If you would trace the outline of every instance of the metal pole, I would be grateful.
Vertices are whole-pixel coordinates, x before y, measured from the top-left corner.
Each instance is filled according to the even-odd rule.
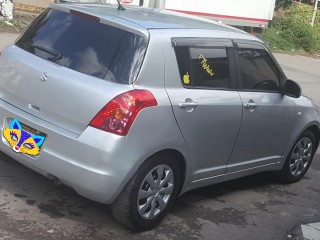
[[[316,0],[315,2],[315,6],[313,15],[312,19],[311,26],[314,27],[314,25],[316,17],[318,6],[319,0]]]

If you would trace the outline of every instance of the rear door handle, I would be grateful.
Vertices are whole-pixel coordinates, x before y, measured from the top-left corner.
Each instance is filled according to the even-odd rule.
[[[191,98],[187,98],[186,100],[185,98],[185,102],[181,102],[179,103],[179,107],[185,109],[186,112],[190,113],[194,111],[197,106],[198,108],[198,103],[193,101]]]
[[[244,107],[250,111],[250,112],[254,112],[255,110],[258,106],[254,101],[255,100],[250,99],[248,103],[244,104]]]
[[[245,106],[245,108],[252,109],[253,108],[257,108],[258,105],[255,103],[246,103]]]
[[[189,107],[194,108],[198,106],[198,103],[196,102],[180,102],[179,105],[180,108],[188,108]]]

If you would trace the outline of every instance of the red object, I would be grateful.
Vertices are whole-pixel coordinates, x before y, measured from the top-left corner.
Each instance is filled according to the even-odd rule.
[[[136,117],[141,110],[148,107],[157,106],[158,104],[155,98],[152,93],[146,90],[133,90],[121,94],[112,99],[109,103],[105,105],[102,109],[92,120],[89,125],[89,126],[122,136],[126,136],[130,129]]]
[[[98,22],[100,22],[100,19],[97,17],[81,12],[74,10],[70,10],[70,13],[77,16],[90,20]]]

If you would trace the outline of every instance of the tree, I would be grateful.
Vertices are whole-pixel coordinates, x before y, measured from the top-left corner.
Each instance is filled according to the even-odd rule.
[[[289,8],[287,7],[291,6],[292,2],[292,0],[276,0],[276,9],[283,8]]]

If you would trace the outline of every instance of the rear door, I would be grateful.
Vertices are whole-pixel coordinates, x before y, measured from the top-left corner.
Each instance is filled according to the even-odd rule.
[[[281,89],[286,79],[283,73],[275,61],[262,44],[253,42],[238,41],[238,47],[235,51],[238,69],[239,91],[240,96],[243,103],[243,114],[241,128],[239,136],[232,155],[228,163],[228,168],[227,172],[233,172],[241,170],[275,163],[281,160],[282,154],[288,141],[293,125],[295,117],[295,104],[292,98],[282,94]]]
[[[224,39],[202,39],[174,38],[172,41],[173,47],[169,45],[165,52],[166,58],[166,89],[172,104],[174,114],[180,129],[187,143],[190,153],[189,159],[193,162],[193,181],[206,178],[225,173],[226,169],[226,163],[229,158],[235,143],[239,131],[242,112],[242,104],[238,93],[235,89],[235,66],[231,40]]]

